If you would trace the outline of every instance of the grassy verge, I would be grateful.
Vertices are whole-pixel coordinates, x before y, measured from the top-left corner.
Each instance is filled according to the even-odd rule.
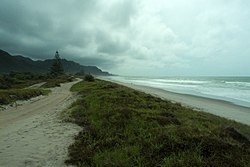
[[[34,84],[45,82],[47,83],[43,85],[43,87],[48,88],[59,86],[60,86],[60,83],[70,82],[74,79],[71,76],[67,75],[55,76],[48,74],[44,74],[25,72],[10,72],[12,73],[1,75],[0,73],[0,89],[19,89],[28,87]]]
[[[49,75],[45,74],[41,74],[26,72],[11,72],[8,74],[0,75],[0,89],[19,89],[31,86],[31,85],[43,82],[48,79],[49,79]]]
[[[69,158],[65,163],[80,166],[149,166],[184,167],[212,167],[219,167],[223,166],[232,167],[245,167],[250,166],[250,143],[247,137],[250,137],[250,127],[209,114],[199,112],[183,107],[179,104],[174,104],[168,101],[165,101],[147,94],[143,93],[109,82],[96,80],[95,82],[81,82],[73,86],[70,90],[78,92],[81,96],[72,106],[68,111],[71,116],[72,121],[83,127],[82,131],[75,137],[75,141],[69,148]]]
[[[18,100],[26,100],[40,95],[44,95],[48,94],[49,90],[41,89],[24,89],[28,87],[26,86],[31,86],[31,85],[43,82],[47,82],[41,87],[46,88],[50,88],[58,86],[62,83],[70,82],[74,79],[70,76],[66,75],[55,77],[50,76],[52,75],[44,74],[23,73],[12,72],[12,73],[4,75],[0,75],[0,105],[3,105],[12,103]]]
[[[18,100],[26,100],[31,98],[34,97],[41,95],[47,95],[50,91],[51,90],[39,89],[9,89],[5,90],[0,90],[0,105],[4,105],[12,103]]]

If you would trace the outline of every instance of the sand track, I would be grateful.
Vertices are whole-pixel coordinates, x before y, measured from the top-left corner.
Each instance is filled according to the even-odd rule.
[[[74,124],[62,122],[59,114],[68,107],[72,103],[75,98],[69,90],[72,85],[77,82],[65,83],[60,87],[52,89],[52,93],[48,96],[40,97],[38,99],[27,102],[20,106],[9,108],[0,112],[0,167],[28,167],[30,166],[35,167],[46,166],[57,167],[65,166],[64,161],[67,156],[67,147],[72,142],[74,134],[75,136],[81,128]]]

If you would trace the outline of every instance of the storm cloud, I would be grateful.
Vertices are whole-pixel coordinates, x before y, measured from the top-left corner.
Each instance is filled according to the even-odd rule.
[[[250,19],[250,2],[243,0],[177,0],[173,1],[169,0],[111,0],[107,1],[101,0],[90,0],[86,1],[78,0],[45,0],[41,1],[27,0],[18,1],[14,0],[2,0],[0,7],[0,48],[14,54],[21,54],[36,59],[43,59],[52,58],[56,49],[60,52],[62,57],[70,60],[74,60],[85,65],[95,65],[112,73],[126,75],[250,75]]]

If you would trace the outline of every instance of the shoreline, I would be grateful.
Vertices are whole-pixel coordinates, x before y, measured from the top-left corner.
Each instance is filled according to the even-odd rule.
[[[193,108],[195,110],[205,112],[222,117],[238,122],[248,125],[250,125],[250,108],[248,107],[238,105],[231,102],[218,99],[214,99],[205,97],[198,96],[186,94],[177,93],[169,91],[163,90],[163,89],[146,86],[139,85],[126,83],[109,79],[105,78],[100,78],[100,79],[116,83],[130,88],[156,96],[162,98],[162,99],[171,101],[176,103],[180,103],[185,106]]]

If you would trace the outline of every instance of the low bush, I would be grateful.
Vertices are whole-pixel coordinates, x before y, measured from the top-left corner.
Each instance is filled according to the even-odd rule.
[[[45,82],[47,83],[43,86],[46,87],[53,87],[60,86],[60,83],[70,82],[74,80],[73,79],[71,76],[65,75],[58,76],[56,77],[50,74],[35,73],[25,72],[10,72],[10,74],[8,74],[0,75],[0,89],[18,89],[28,87],[34,84],[41,83],[41,82]]]
[[[85,74],[84,80],[89,82],[93,82],[95,80],[93,76],[90,74],[86,75]]]
[[[41,95],[46,95],[50,92],[49,90],[39,89],[11,89],[7,90],[0,90],[0,105],[4,105],[12,103],[18,100],[26,100],[31,98],[34,97]]]

